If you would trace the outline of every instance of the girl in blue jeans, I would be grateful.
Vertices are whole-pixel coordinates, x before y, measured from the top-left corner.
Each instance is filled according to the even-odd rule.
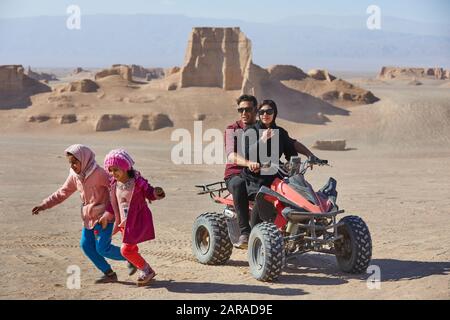
[[[104,273],[103,277],[99,278],[95,283],[103,283],[116,282],[117,280],[117,274],[112,269],[110,265],[105,258],[121,261],[127,261],[122,255],[119,247],[112,245],[111,243],[113,227],[114,223],[107,223],[105,230],[100,224],[96,224],[92,230],[83,227],[80,243],[81,248],[85,254],[94,264],[98,269]],[[137,270],[132,264],[128,262],[129,275],[133,275]]]

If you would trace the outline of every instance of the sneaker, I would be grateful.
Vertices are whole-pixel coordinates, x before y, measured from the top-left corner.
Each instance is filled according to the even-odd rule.
[[[138,286],[144,286],[148,284],[156,275],[155,271],[149,266],[146,269],[142,270],[140,270],[140,273],[136,282]]]
[[[135,274],[137,270],[137,269],[132,263],[128,261],[127,265],[128,271],[128,275],[131,276]]]
[[[240,236],[238,242],[234,244],[234,247],[240,249],[247,249],[248,247],[249,235],[244,234]]]
[[[95,281],[95,284],[100,284],[113,283],[118,281],[118,278],[116,273],[111,270],[112,271],[107,272],[100,278]]]

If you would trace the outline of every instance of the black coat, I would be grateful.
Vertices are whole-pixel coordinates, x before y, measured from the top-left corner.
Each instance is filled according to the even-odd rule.
[[[297,155],[294,144],[295,140],[290,138],[286,130],[274,124],[270,127],[274,132],[274,136],[265,143],[260,140],[262,133],[266,128],[259,120],[255,125],[248,127],[245,131],[243,144],[245,157],[248,160],[255,161],[259,163],[266,162],[271,158],[272,154],[272,143],[278,138],[279,147],[278,150],[273,150],[275,153],[273,156],[278,162],[283,154],[288,162],[291,157]],[[247,190],[249,196],[254,196],[259,190],[262,185],[269,186],[278,174],[268,175],[261,175],[260,172],[256,173],[251,172],[247,167],[241,172],[241,176],[246,180]],[[260,157],[262,155],[268,156],[266,159]],[[254,141],[256,137],[258,141]],[[256,154],[256,160],[254,157]]]

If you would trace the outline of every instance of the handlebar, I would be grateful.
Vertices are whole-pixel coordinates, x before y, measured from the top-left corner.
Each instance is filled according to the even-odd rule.
[[[323,160],[318,158],[314,156],[310,156],[309,158],[302,162],[301,162],[299,157],[292,157],[290,162],[286,163],[274,164],[270,162],[262,163],[261,166],[262,169],[266,168],[275,167],[281,175],[289,177],[299,173],[303,175],[305,174],[308,168],[312,169],[313,165],[324,166],[330,166],[328,160]]]
[[[312,156],[307,160],[310,164],[315,165],[328,165],[328,160],[323,160],[318,158],[314,156]]]
[[[312,168],[314,165],[323,166],[330,166],[328,162],[328,160],[324,160],[320,159],[313,155],[303,162],[300,168],[299,173],[303,175],[305,174],[308,168]]]

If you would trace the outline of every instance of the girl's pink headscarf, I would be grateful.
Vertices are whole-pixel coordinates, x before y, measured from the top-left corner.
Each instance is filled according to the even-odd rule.
[[[75,144],[68,147],[64,152],[72,154],[75,158],[81,162],[81,170],[80,174],[76,174],[71,168],[71,173],[76,175],[82,180],[86,179],[98,166],[95,160],[95,153],[90,149],[86,146],[79,144]]]

